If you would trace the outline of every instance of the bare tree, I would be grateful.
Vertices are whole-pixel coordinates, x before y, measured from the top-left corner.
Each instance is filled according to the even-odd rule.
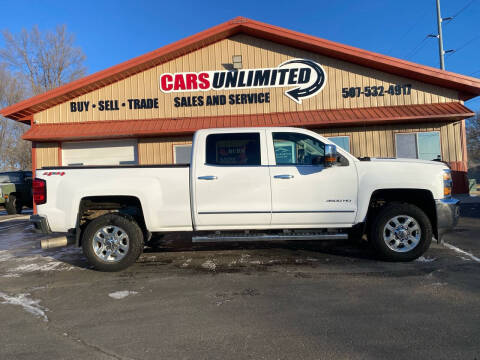
[[[467,139],[467,147],[469,162],[469,166],[476,166],[480,165],[480,112],[477,112],[475,116],[471,118],[466,121]]]
[[[6,119],[0,116],[0,167],[7,170],[22,169],[31,169],[31,160],[30,143],[21,139],[21,135],[29,128],[23,124]],[[24,98],[25,88],[23,81],[20,80],[21,76],[14,76],[7,68],[5,64],[0,64],[0,108],[13,104]]]
[[[29,32],[25,28],[18,34],[13,34],[6,30],[2,31],[5,43],[5,48],[0,50],[0,57],[11,69],[24,75],[29,85],[31,93],[34,95],[47,91],[84,76],[86,69],[83,64],[85,60],[85,56],[83,52],[80,48],[74,46],[74,36],[67,32],[65,25],[57,26],[55,31],[40,32],[38,26],[34,26]]]
[[[13,34],[7,30],[2,31],[4,39],[4,48],[0,48],[0,108],[13,104],[27,97],[39,94],[77,79],[85,75],[86,69],[84,65],[85,57],[83,51],[74,45],[74,36],[68,33],[65,26],[59,26],[53,31],[41,32],[36,25],[30,31],[23,29],[19,34]],[[0,117],[0,168],[9,169],[31,168],[31,160],[30,143],[21,140],[21,136],[26,130],[28,126]]]
[[[20,78],[13,75],[7,68],[6,64],[0,64],[0,107],[8,106],[17,102],[23,99],[25,95],[25,88],[20,74]]]

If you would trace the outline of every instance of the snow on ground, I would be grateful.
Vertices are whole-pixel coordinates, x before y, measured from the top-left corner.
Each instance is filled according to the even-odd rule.
[[[119,300],[120,299],[122,299],[130,295],[134,295],[139,293],[135,291],[122,290],[124,291],[118,291],[108,294],[109,297]]]
[[[444,242],[444,246],[464,256],[461,256],[462,259],[464,259],[468,258],[477,262],[480,262],[480,258],[477,257],[472,254],[453,245]]]
[[[39,246],[41,236],[32,231],[32,227],[26,220],[19,218],[15,218],[10,221],[0,223],[0,277],[9,278],[22,276],[24,274],[39,271],[66,271],[80,268],[71,264],[71,262],[79,259],[81,253],[80,249],[73,247],[61,248],[46,250],[42,250]]]
[[[24,220],[29,219],[30,216],[28,215],[13,216],[9,215],[10,216],[2,217],[0,215],[0,223],[3,223],[10,222],[13,220]],[[12,224],[8,224],[8,223],[6,224],[1,224],[0,231],[3,229],[5,229],[8,227],[12,226]]]
[[[420,257],[415,260],[415,261],[420,262],[422,262],[427,263],[432,262],[436,260],[436,258],[429,258],[424,256],[420,256]]]
[[[201,266],[206,269],[211,271],[215,271],[216,267],[216,264],[211,260],[206,260]]]
[[[45,313],[48,309],[44,308],[39,305],[40,300],[36,300],[29,298],[30,294],[28,293],[21,294],[15,295],[9,295],[0,291],[0,299],[3,299],[2,304],[9,304],[13,305],[20,306],[26,311],[34,315],[34,316],[42,318],[46,322],[48,322],[48,318]]]

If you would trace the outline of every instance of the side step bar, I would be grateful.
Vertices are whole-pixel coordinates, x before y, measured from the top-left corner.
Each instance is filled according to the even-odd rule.
[[[341,240],[348,239],[348,234],[340,233],[335,233],[331,234],[325,233],[303,233],[297,234],[293,233],[279,234],[228,234],[212,234],[201,236],[193,236],[191,241],[196,243],[207,242],[232,242],[255,241],[280,241],[303,240]]]

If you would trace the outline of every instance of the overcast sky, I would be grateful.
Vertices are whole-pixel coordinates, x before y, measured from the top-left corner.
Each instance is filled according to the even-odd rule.
[[[435,67],[439,65],[437,40],[425,36],[437,33],[435,0],[358,0],[338,1],[333,0],[299,1],[226,0],[222,1],[170,1],[124,0],[108,1],[96,0],[68,1],[0,0],[2,19],[0,28],[16,32],[37,24],[42,30],[54,28],[58,24],[66,24],[69,31],[76,35],[77,43],[86,53],[88,73],[93,73],[163,46],[238,16],[243,16],[342,43]],[[463,74],[480,77],[480,0],[442,0],[442,17],[458,15],[451,21],[444,24],[444,49],[457,49],[455,53],[446,56],[446,70]],[[480,110],[480,97],[466,103],[471,109]]]

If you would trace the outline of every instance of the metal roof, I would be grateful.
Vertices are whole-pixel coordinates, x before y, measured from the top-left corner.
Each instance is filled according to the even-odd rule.
[[[457,121],[474,115],[473,112],[458,102],[419,105],[389,106],[364,108],[275,113],[243,115],[161,119],[94,121],[76,123],[46,124],[34,125],[23,135],[23,139],[34,141],[56,141],[135,137],[171,136],[178,135],[189,135],[199,129],[210,128],[281,126],[294,126],[312,128],[336,127],[340,126],[384,124],[412,121],[422,122],[431,121]]]

